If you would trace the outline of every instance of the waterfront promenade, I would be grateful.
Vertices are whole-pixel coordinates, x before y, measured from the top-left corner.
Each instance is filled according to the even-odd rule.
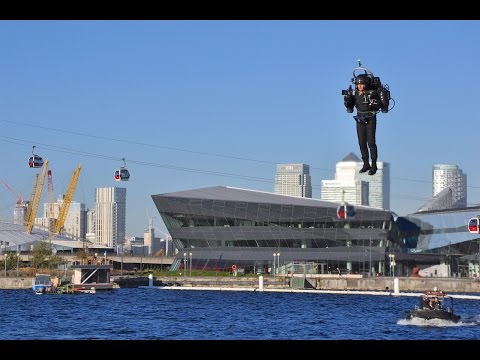
[[[348,291],[357,291],[392,292],[394,288],[394,277],[378,277],[372,278],[350,275],[317,274],[319,275],[295,276],[262,276],[263,289],[267,290],[271,289],[284,290],[303,290]],[[153,286],[169,286],[179,288],[220,288],[249,289],[253,290],[259,288],[259,276],[174,276],[153,276]],[[402,292],[422,292],[436,287],[448,293],[480,294],[480,282],[469,278],[450,278],[432,277],[426,278],[404,277],[398,277],[398,289]],[[0,277],[0,289],[31,289],[33,277]],[[112,281],[117,283],[121,287],[136,287],[149,285],[149,278],[147,274],[143,276],[119,277],[112,277]]]
[[[344,291],[380,291],[391,292],[394,288],[394,277],[378,277],[372,278],[349,275],[317,274],[319,275],[295,276],[262,276],[263,289],[282,289]],[[155,286],[167,286],[187,288],[234,288],[259,289],[260,276],[159,276],[152,279]],[[403,292],[421,292],[430,290],[436,287],[448,293],[480,294],[480,282],[467,278],[449,278],[431,277],[427,278],[405,277],[398,277],[398,289]],[[0,277],[0,289],[31,289],[33,277]],[[113,281],[121,287],[136,287],[149,285],[149,275],[130,277],[113,277]]]
[[[295,276],[263,276],[263,289],[293,289],[347,291],[382,291],[391,292],[394,288],[394,277],[380,277],[370,278],[357,275],[349,275],[317,274],[319,275]],[[436,287],[448,293],[480,294],[480,282],[467,278],[451,278],[431,277],[427,278],[405,277],[397,277],[399,291],[414,292],[423,292],[432,289]],[[239,287],[248,288],[259,288],[259,276],[247,277],[191,277],[185,276],[172,278],[166,277],[159,277],[155,278],[155,285],[163,285],[167,284],[183,288],[202,287],[231,288]],[[147,279],[144,285],[148,284]]]

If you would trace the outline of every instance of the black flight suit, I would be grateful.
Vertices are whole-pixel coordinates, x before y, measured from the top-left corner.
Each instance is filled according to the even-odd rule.
[[[347,95],[345,99],[345,106],[347,106],[347,111],[351,113],[351,105],[355,106],[357,110],[357,115],[353,117],[357,122],[356,126],[358,141],[362,158],[364,165],[360,171],[361,173],[369,171],[369,175],[374,175],[377,170],[377,166],[376,162],[378,157],[376,141],[376,112],[379,108],[380,104],[376,91],[370,90],[365,90],[363,94],[359,94],[357,89],[354,95]],[[369,159],[371,158],[372,163],[370,166]]]

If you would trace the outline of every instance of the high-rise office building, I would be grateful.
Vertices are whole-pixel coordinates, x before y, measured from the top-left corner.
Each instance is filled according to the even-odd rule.
[[[68,210],[62,227],[60,230],[61,234],[68,238],[75,240],[80,240],[85,238],[86,232],[85,204],[75,202],[71,202],[68,206]],[[53,232],[55,224],[59,217],[61,210],[65,204],[64,199],[65,195],[60,195],[56,202],[48,202],[43,204],[43,218],[36,218],[36,225],[43,229]]]
[[[312,193],[311,178],[309,172],[309,165],[303,164],[277,164],[277,172],[275,176],[275,185],[274,192],[277,194],[295,196],[310,198],[312,197]]]
[[[79,241],[85,239],[86,233],[86,215],[85,204],[83,203],[72,202],[69,207],[69,210],[64,223],[64,233],[73,239]]]
[[[446,188],[451,188],[452,192],[452,208],[461,208],[467,206],[467,178],[461,169],[459,169],[457,165],[441,164],[434,164],[432,170],[432,197],[434,197]]]
[[[390,164],[387,162],[377,161],[377,167],[378,169],[375,175],[368,175],[368,172],[362,173],[358,173],[358,171],[363,167],[363,161],[359,162],[357,168],[357,175],[360,180],[368,182],[369,186],[369,206],[377,208],[386,210],[390,210]]]
[[[87,210],[86,219],[86,233],[93,233],[95,232],[96,214],[96,210],[94,209],[89,209]]]
[[[26,201],[21,201],[21,198],[17,203],[14,209],[14,224],[16,224],[23,225],[24,223],[25,216],[27,211],[27,206],[28,202]]]
[[[341,202],[347,202],[353,205],[365,205],[388,210],[390,207],[390,168],[388,163],[377,160],[377,165],[378,169],[376,175],[368,175],[368,172],[359,174],[359,170],[363,167],[363,163],[354,153],[349,153],[346,157],[339,162],[336,166],[335,180],[322,180],[321,193],[321,200]]]
[[[117,249],[117,244],[122,244],[124,240],[126,232],[126,188],[114,187],[108,187],[104,188],[96,188],[96,210],[95,233],[95,244]]]
[[[321,200],[339,202],[346,202],[353,205],[369,205],[368,198],[369,190],[368,183],[361,180],[357,177],[359,158],[352,153],[350,153],[336,165],[335,180],[321,180]]]

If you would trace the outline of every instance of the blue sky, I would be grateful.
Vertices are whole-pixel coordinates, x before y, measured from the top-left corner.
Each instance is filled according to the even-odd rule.
[[[334,179],[335,164],[352,151],[360,157],[352,114],[345,112],[341,90],[347,88],[358,59],[389,87],[396,106],[388,113],[378,115],[377,140],[380,161],[389,162],[391,167],[391,209],[402,216],[413,212],[432,197],[432,164],[457,164],[467,176],[469,206],[480,203],[480,169],[477,164],[478,124],[479,45],[480,21],[474,21],[351,20],[241,21],[167,20],[163,21],[0,21],[0,147],[3,158],[0,177],[15,192],[29,198],[37,169],[28,168],[27,161],[35,144],[35,153],[50,161],[55,198],[66,191],[73,172],[79,163],[83,166],[73,200],[94,207],[95,188],[115,186],[127,187],[127,235],[142,236],[151,216],[155,226],[163,227],[150,195],[221,185],[273,192],[276,163],[303,163],[310,164],[314,198],[320,198],[321,180]],[[12,221],[16,196],[0,184],[0,220]],[[131,174],[129,182],[114,182],[113,172],[123,164],[123,157]],[[42,200],[48,199],[46,185]]]

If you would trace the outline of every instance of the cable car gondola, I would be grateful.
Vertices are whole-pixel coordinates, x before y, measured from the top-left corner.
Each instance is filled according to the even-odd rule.
[[[352,205],[345,203],[344,203],[337,208],[337,217],[340,219],[346,219],[355,217],[356,213],[356,208]]]
[[[470,233],[476,233],[476,234],[480,233],[480,218],[478,217],[473,217],[475,218],[471,218],[468,223],[468,229]]]
[[[125,164],[125,158],[123,158],[124,166],[119,169],[116,170],[114,176],[115,181],[128,181],[130,176],[130,174]]]
[[[29,167],[32,168],[41,168],[44,164],[43,158],[39,156],[34,153],[34,150],[35,146],[33,146],[32,151],[32,156],[29,158],[28,163]]]

